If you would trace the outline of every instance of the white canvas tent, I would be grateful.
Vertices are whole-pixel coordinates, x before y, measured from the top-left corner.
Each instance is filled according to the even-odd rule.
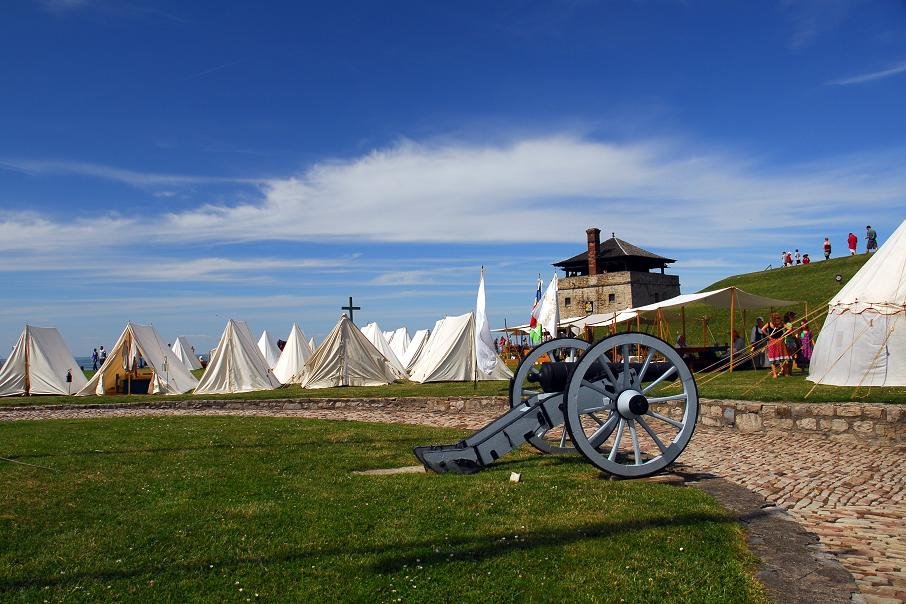
[[[407,328],[404,326],[393,331],[391,337],[387,339],[391,349],[403,365],[403,359],[405,356],[405,352],[411,341]]]
[[[821,384],[848,386],[906,386],[906,221],[904,221],[843,288],[831,299],[824,325],[819,334],[811,359],[809,380]]]
[[[256,344],[246,323],[230,319],[195,391],[196,394],[233,393],[275,389],[281,385],[268,366],[267,362]]]
[[[404,356],[400,359],[409,372],[413,368],[424,348],[429,338],[430,334],[430,330],[418,330],[413,336],[409,344],[406,349]]]
[[[201,363],[194,352],[194,348],[189,342],[185,336],[178,336],[172,347],[172,351],[188,370],[195,370],[203,368]]]
[[[323,388],[341,386],[372,386],[389,384],[397,377],[389,362],[361,331],[343,313],[334,328],[321,344],[306,364],[303,388]]]
[[[386,358],[396,375],[396,379],[408,379],[408,375],[405,368],[390,346],[377,323],[373,322],[363,327],[361,331],[381,354]]]
[[[311,337],[308,342],[308,346],[312,354],[314,353],[317,348],[316,343],[314,337]]]
[[[305,335],[299,327],[294,323],[283,350],[273,372],[279,381],[284,384],[295,383],[300,383],[302,379],[303,368],[312,354],[305,339]]]
[[[410,379],[416,382],[457,381],[488,380],[508,380],[514,375],[498,356],[496,367],[489,376],[476,369],[475,332],[475,317],[471,312],[458,316],[445,318],[437,322],[419,358],[411,372]]]
[[[57,329],[36,327],[26,325],[12,351],[0,370],[0,396],[37,395],[64,395],[73,394],[85,386],[87,379],[60,335]],[[71,375],[71,381],[67,381],[67,374]]]
[[[153,326],[136,324],[129,322],[109,353],[107,359],[91,379],[76,395],[80,396],[114,394],[118,393],[179,394],[188,392],[197,386],[198,382],[185,366],[160,337]]]
[[[264,330],[258,342],[258,347],[266,361],[269,368],[273,368],[279,359],[281,352],[274,339],[267,330]]]

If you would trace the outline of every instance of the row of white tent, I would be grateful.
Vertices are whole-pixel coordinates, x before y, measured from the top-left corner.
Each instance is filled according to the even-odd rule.
[[[256,344],[246,323],[230,319],[199,381],[190,372],[202,367],[188,340],[181,336],[169,348],[153,327],[129,322],[102,365],[90,380],[86,378],[56,329],[26,326],[9,357],[0,369],[0,396],[61,394],[98,395],[131,392],[132,379],[147,380],[147,392],[151,394],[179,394],[195,390],[195,394],[234,393],[273,389],[285,384],[299,384],[304,388],[384,385],[403,378],[418,382],[488,380],[507,380],[513,375],[500,358],[489,375],[478,370],[475,347],[475,319],[472,313],[440,319],[431,331],[419,330],[411,339],[405,327],[392,332],[390,342],[375,322],[359,330],[345,315],[341,315],[334,329],[315,350],[313,340],[306,341],[303,331],[294,323],[282,352],[266,331]]]

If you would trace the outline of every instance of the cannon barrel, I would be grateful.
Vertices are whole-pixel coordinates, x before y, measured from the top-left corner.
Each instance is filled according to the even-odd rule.
[[[542,364],[538,371],[529,373],[527,380],[539,384],[544,393],[563,392],[571,379],[579,362],[550,362]],[[665,373],[673,365],[665,362],[651,362],[646,371],[646,379],[655,380]],[[607,375],[602,362],[599,358],[591,367],[586,375],[585,379],[589,381],[600,381]],[[623,363],[606,363],[614,376],[623,371]],[[629,369],[637,375],[642,369],[642,363],[629,363]]]

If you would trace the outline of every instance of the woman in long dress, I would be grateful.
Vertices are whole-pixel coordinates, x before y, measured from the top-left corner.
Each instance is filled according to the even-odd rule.
[[[787,374],[787,369],[790,356],[784,340],[786,329],[779,313],[774,312],[770,316],[770,320],[762,329],[763,335],[768,338],[767,355],[768,362],[771,364],[772,375],[775,379],[781,375]]]

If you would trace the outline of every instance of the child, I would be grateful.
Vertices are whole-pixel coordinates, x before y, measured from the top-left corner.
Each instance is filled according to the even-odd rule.
[[[804,318],[800,324],[798,336],[799,340],[799,348],[796,363],[805,373],[808,369],[810,364],[810,358],[812,354],[812,336],[807,322]]]

